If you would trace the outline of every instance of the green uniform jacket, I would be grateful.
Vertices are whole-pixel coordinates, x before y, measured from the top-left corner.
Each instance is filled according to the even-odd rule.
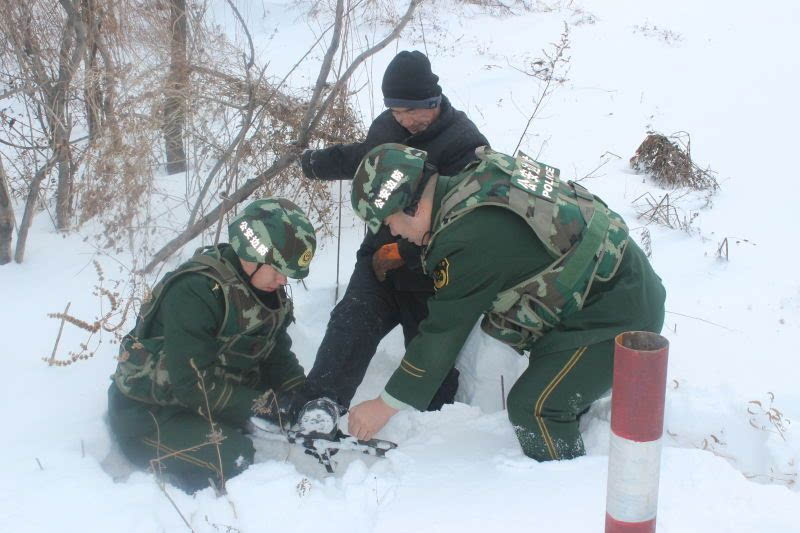
[[[434,274],[438,291],[428,302],[429,316],[420,324],[419,333],[408,346],[405,356],[387,384],[382,398],[395,408],[412,407],[423,410],[454,363],[462,346],[479,317],[490,309],[497,294],[519,283],[548,266],[553,260],[524,219],[506,209],[486,205],[467,213],[438,235],[427,252],[425,270]],[[550,353],[604,341],[624,331],[651,329],[651,316],[658,316],[663,307],[666,292],[643,252],[631,240],[615,277],[607,282],[595,282],[587,298],[584,308],[570,316],[536,342],[529,356],[535,358]],[[436,217],[443,196],[461,178],[442,176],[437,182],[432,219]]]
[[[204,376],[204,382],[212,415],[216,419],[238,425],[243,424],[252,414],[253,401],[268,389],[287,390],[304,381],[304,371],[291,349],[291,340],[286,330],[294,318],[288,314],[276,335],[276,342],[268,356],[260,365],[258,381],[237,384],[216,375],[215,370],[221,363],[217,356],[219,342],[216,336],[225,318],[225,303],[222,291],[215,281],[208,276],[196,273],[185,273],[173,281],[166,289],[156,313],[150,334],[164,337],[165,364],[172,387],[172,392],[181,405],[160,407],[147,404],[119,395],[115,404],[121,409],[132,408],[136,404],[149,409],[158,409],[163,416],[166,411],[188,409],[197,413],[199,408],[206,411],[206,398],[198,386],[198,375],[189,362],[191,358]],[[249,278],[241,269],[241,264],[232,248],[223,246],[222,256],[236,267],[238,276],[245,281]],[[276,308],[278,304],[276,293],[253,289],[253,293],[268,307]],[[149,415],[141,418],[145,426],[150,427]],[[136,433],[135,428],[127,428],[132,433]]]

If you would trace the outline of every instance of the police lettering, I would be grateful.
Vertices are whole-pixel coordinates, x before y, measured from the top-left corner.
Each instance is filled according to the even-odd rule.
[[[373,203],[379,209],[383,207],[393,191],[398,187],[405,175],[401,171],[396,169],[392,173],[389,180],[386,181],[382,186],[376,198]]]
[[[521,166],[519,170],[521,177],[518,182],[521,186],[533,192],[536,191],[540,183],[538,176],[531,171],[531,169],[525,166]]]
[[[555,185],[555,168],[547,166],[549,167],[545,167],[545,181],[542,193],[542,196],[547,198],[552,199],[551,193]]]
[[[259,238],[246,221],[242,221],[238,227],[257,254],[263,257],[269,252],[269,248],[261,242]]]

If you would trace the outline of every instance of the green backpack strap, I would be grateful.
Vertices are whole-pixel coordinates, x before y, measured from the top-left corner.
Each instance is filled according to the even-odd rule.
[[[210,255],[204,254],[198,254],[190,260],[194,263],[197,263],[213,270],[218,274],[222,282],[229,283],[236,279],[237,276],[233,268],[225,261],[220,258],[216,258]]]
[[[566,261],[563,268],[556,281],[564,288],[572,291],[578,281],[585,278],[586,272],[590,267],[594,270],[595,259],[599,259],[610,225],[610,220],[604,208],[598,205],[587,225],[578,244]]]
[[[449,218],[456,214],[453,209],[467,199],[480,190],[480,185],[474,181],[464,181],[455,188],[443,200],[438,212],[440,217]],[[438,225],[434,225],[434,227],[438,227]]]
[[[129,335],[133,335],[136,338],[144,338],[144,330],[148,327],[154,311],[157,310],[165,290],[177,278],[186,273],[195,272],[206,270],[207,266],[202,264],[194,265],[185,263],[177,269],[165,275],[155,286],[152,291],[148,300],[142,304],[135,327]]]
[[[142,306],[133,334],[138,338],[143,337],[144,329],[148,326],[152,314],[157,308],[166,288],[178,277],[186,273],[206,271],[210,269],[214,272],[214,277],[226,285],[236,278],[236,273],[230,264],[223,260],[218,248],[214,246],[199,247],[191,259],[175,270],[165,275],[153,289],[150,299]]]

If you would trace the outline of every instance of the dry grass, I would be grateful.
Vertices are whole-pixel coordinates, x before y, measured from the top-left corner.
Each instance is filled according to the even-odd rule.
[[[648,228],[644,227],[645,228],[641,228],[641,246],[647,258],[651,258],[652,254],[652,240],[650,232]]]
[[[122,329],[131,313],[135,315],[141,301],[138,295],[138,288],[135,283],[130,287],[127,296],[121,294],[122,280],[111,281],[111,289],[104,287],[105,277],[99,262],[93,261],[98,278],[92,294],[99,299],[100,316],[89,322],[69,314],[69,303],[63,312],[49,313],[47,316],[61,321],[58,334],[56,338],[51,356],[41,358],[50,366],[64,367],[92,357],[102,342],[102,336],[104,332],[112,335],[111,344],[120,343],[124,333]],[[58,346],[65,322],[89,333],[87,338],[78,345],[80,349],[76,351],[70,350],[65,358],[57,358]]]
[[[684,231],[689,234],[695,233],[698,229],[694,227],[694,223],[699,213],[695,211],[687,215],[680,210],[677,206],[678,202],[685,194],[673,194],[665,193],[659,200],[648,191],[635,199],[632,203],[637,213],[638,218],[644,220],[648,223],[654,223],[672,229],[679,229]]]
[[[786,441],[785,436],[791,425],[791,420],[787,419],[773,404],[775,396],[772,392],[768,392],[769,404],[765,405],[760,401],[756,400],[750,401],[747,411],[751,416],[749,420],[751,426],[764,431],[776,434]]]
[[[681,446],[690,447],[707,451],[717,456],[724,458],[741,471],[745,478],[764,483],[784,485],[790,488],[796,487],[798,482],[798,475],[797,466],[794,459],[790,459],[785,465],[770,465],[766,472],[758,473],[745,471],[736,457],[731,452],[724,428],[708,434],[699,441],[694,438],[680,435],[665,428],[665,433]],[[775,397],[772,392],[767,392],[768,401],[753,400],[748,402],[747,411],[749,424],[756,430],[777,435],[785,442],[791,423],[773,404]],[[680,383],[676,380],[672,380],[672,389],[678,389]]]
[[[669,137],[659,133],[649,132],[647,136],[637,149],[635,154],[630,160],[630,167],[638,172],[649,174],[661,187],[673,189],[684,187],[694,190],[717,191],[719,187],[713,171],[707,168],[703,169],[693,162],[691,155],[691,143],[689,135],[684,132],[679,132]]]

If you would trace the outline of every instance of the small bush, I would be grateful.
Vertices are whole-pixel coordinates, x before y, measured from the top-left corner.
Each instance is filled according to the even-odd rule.
[[[694,190],[707,190],[713,192],[720,189],[711,169],[702,169],[693,162],[691,156],[689,135],[685,133],[674,134],[670,137],[654,132],[648,132],[647,136],[638,148],[635,154],[630,160],[630,165],[634,170],[648,174],[660,185],[666,188],[687,187]],[[684,144],[683,137],[687,139]]]

